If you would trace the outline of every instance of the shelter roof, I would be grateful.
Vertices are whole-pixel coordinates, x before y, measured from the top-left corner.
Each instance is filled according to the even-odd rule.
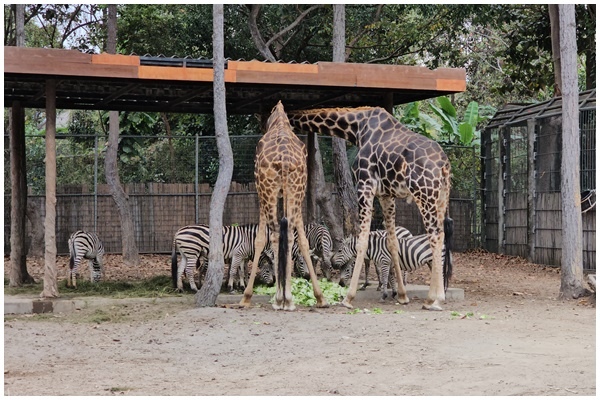
[[[45,82],[49,79],[56,79],[56,107],[60,109],[78,109],[191,113],[213,113],[213,60],[201,59],[155,57],[130,55],[88,54],[73,50],[17,47],[4,47],[4,95],[5,107],[9,107],[17,100],[25,108],[45,108]],[[278,63],[256,61],[228,60],[225,67],[227,109],[229,114],[249,114],[267,112],[281,99],[288,110],[328,107],[384,106],[401,104],[464,91],[466,87],[465,69],[460,68],[439,68],[433,71],[425,67],[393,65],[320,62],[314,64]]]
[[[502,109],[498,110],[492,119],[488,123],[485,129],[489,129],[501,127],[507,125],[525,125],[529,119],[539,119],[562,115],[562,97],[556,97],[540,103],[520,104],[506,104]],[[592,109],[595,110],[596,106],[596,88],[579,93],[579,111]]]

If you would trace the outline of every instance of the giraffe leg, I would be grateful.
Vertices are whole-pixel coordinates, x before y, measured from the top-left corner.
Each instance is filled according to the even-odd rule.
[[[383,210],[384,220],[386,228],[386,243],[391,256],[395,273],[397,277],[401,277],[402,275],[399,262],[399,252],[398,241],[395,232],[395,198],[381,196],[379,200]],[[401,304],[406,304],[410,302],[406,292],[406,289],[401,278],[397,280],[398,288],[398,302]],[[387,278],[386,280],[386,288],[381,290],[387,290]]]
[[[423,306],[424,309],[435,311],[442,311],[441,303],[445,301],[445,296],[443,280],[442,249],[444,238],[443,222],[447,204],[443,199],[447,199],[447,195],[444,191],[436,203],[431,202],[424,204],[420,207],[424,222],[427,232],[432,253],[432,265],[430,286],[427,298]]]
[[[363,184],[359,185],[358,194],[358,202],[360,206],[360,232],[356,247],[357,253],[349,289],[345,298],[342,302],[342,305],[350,309],[354,308],[352,302],[356,295],[359,278],[363,265],[368,243],[368,238],[372,216],[373,204],[373,190],[367,187]]]
[[[286,259],[285,272],[285,283],[283,301],[283,310],[288,311],[294,311],[296,307],[293,300],[292,289],[292,277],[293,265],[292,248],[294,241],[294,236],[293,231],[294,227],[293,220],[292,223],[288,225],[287,238],[287,252],[285,255]],[[280,248],[279,251],[283,251]],[[282,233],[280,231],[280,236]]]
[[[313,287],[313,291],[317,302],[316,306],[320,308],[328,307],[328,304],[322,293],[314,267],[309,252],[309,244],[305,234],[304,227],[301,220],[299,220],[296,225],[297,230],[298,234],[298,242],[302,255],[306,261],[309,271],[311,282]]]
[[[259,221],[259,226],[257,234],[255,241],[255,251],[250,276],[242,298],[239,304],[245,307],[249,307],[251,303],[251,299],[253,292],[253,288],[254,282],[258,268],[258,262],[261,253],[265,246],[266,242],[266,218],[264,218],[262,210],[261,211]]]

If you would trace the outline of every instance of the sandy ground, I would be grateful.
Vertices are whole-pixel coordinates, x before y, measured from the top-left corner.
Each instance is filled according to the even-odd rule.
[[[395,395],[575,395],[592,396],[596,394],[596,310],[591,298],[567,301],[557,300],[560,283],[559,269],[531,264],[517,258],[481,253],[455,254],[455,273],[451,286],[465,289],[465,301],[447,301],[442,312],[422,311],[422,301],[417,299],[404,306],[392,302],[355,302],[355,313],[337,305],[323,310],[300,307],[294,312],[273,311],[268,303],[256,303],[249,310],[221,307],[195,308],[192,294],[177,302],[134,303],[95,309],[88,308],[68,314],[4,316],[4,395]],[[131,273],[133,278],[168,273],[168,256],[144,256],[143,266]],[[429,271],[423,270],[410,277],[411,283],[428,284]],[[108,279],[117,275],[118,256],[113,256],[113,267],[107,267]],[[40,272],[32,260],[30,271],[36,278]]]

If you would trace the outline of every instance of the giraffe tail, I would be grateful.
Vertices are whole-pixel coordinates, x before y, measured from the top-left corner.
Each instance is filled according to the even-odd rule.
[[[444,284],[444,290],[446,291],[448,287],[449,281],[452,276],[452,269],[453,267],[452,262],[451,249],[453,230],[453,220],[449,217],[444,218],[444,230],[445,238],[444,242],[445,248],[445,253],[443,270]]]
[[[286,275],[286,270],[288,247],[288,219],[284,216],[280,222],[279,252],[278,257],[278,282],[279,288],[283,294],[285,299]]]

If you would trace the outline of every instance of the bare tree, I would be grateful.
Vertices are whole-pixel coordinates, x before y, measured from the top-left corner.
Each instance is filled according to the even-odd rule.
[[[559,17],[558,4],[549,4],[548,9],[551,28],[552,56],[553,60],[555,84],[554,85],[554,97],[560,97],[562,88],[561,67],[560,34],[560,22]]]
[[[562,91],[562,136],[561,182],[562,218],[562,249],[560,298],[577,298],[585,294],[583,284],[581,199],[580,197],[580,170],[579,166],[580,150],[577,63],[577,51],[575,13],[575,6],[571,4],[559,4],[558,8],[560,31],[560,47]]]
[[[223,277],[224,263],[222,229],[222,225],[224,206],[231,182],[233,171],[233,155],[228,133],[224,73],[224,26],[223,5],[214,4],[213,9],[213,66],[214,76],[213,80],[214,102],[215,133],[219,157],[219,172],[211,198],[209,224],[210,238],[209,254],[208,258],[209,262],[205,280],[201,288],[194,296],[197,307],[214,306],[221,287]]]
[[[105,170],[107,183],[120,215],[122,238],[122,247],[123,261],[126,265],[137,266],[141,263],[138,250],[135,240],[133,219],[128,197],[122,187],[118,173],[117,161],[119,132],[119,116],[117,111],[110,111],[109,116],[109,134],[105,159]],[[107,31],[107,52],[111,54],[116,54],[117,32],[117,12],[115,3],[108,5]]]
[[[358,219],[358,204],[357,195],[355,190],[346,152],[346,140],[336,137],[332,139],[332,145],[334,165],[334,174],[337,186],[338,195],[341,201],[343,211],[344,231],[345,234],[357,235],[359,226]],[[333,30],[333,62],[345,62],[346,51],[345,42],[345,4],[333,4],[334,13]]]
[[[258,51],[267,61],[275,62],[279,59],[282,51],[286,44],[284,36],[299,24],[313,11],[319,8],[323,7],[323,5],[313,5],[304,11],[290,24],[275,34],[267,40],[265,40],[259,28],[259,20],[261,8],[261,4],[254,4],[252,5],[247,5],[249,12],[248,24],[252,38]]]
[[[25,235],[27,200],[26,166],[24,110],[17,102],[12,108],[9,116],[10,124],[11,206],[11,238],[9,286],[14,287],[27,283],[33,283],[34,281],[27,271],[26,262],[27,250],[25,244]],[[15,9],[16,31],[16,46],[24,46],[24,4],[16,4]]]
[[[26,267],[26,260],[27,250],[25,244],[25,234],[27,199],[26,166],[24,111],[18,102],[17,103],[12,106],[10,117],[10,155],[11,199],[11,222],[10,245],[10,261],[9,286],[14,287],[21,286],[26,283],[32,283],[33,279],[29,274]]]

